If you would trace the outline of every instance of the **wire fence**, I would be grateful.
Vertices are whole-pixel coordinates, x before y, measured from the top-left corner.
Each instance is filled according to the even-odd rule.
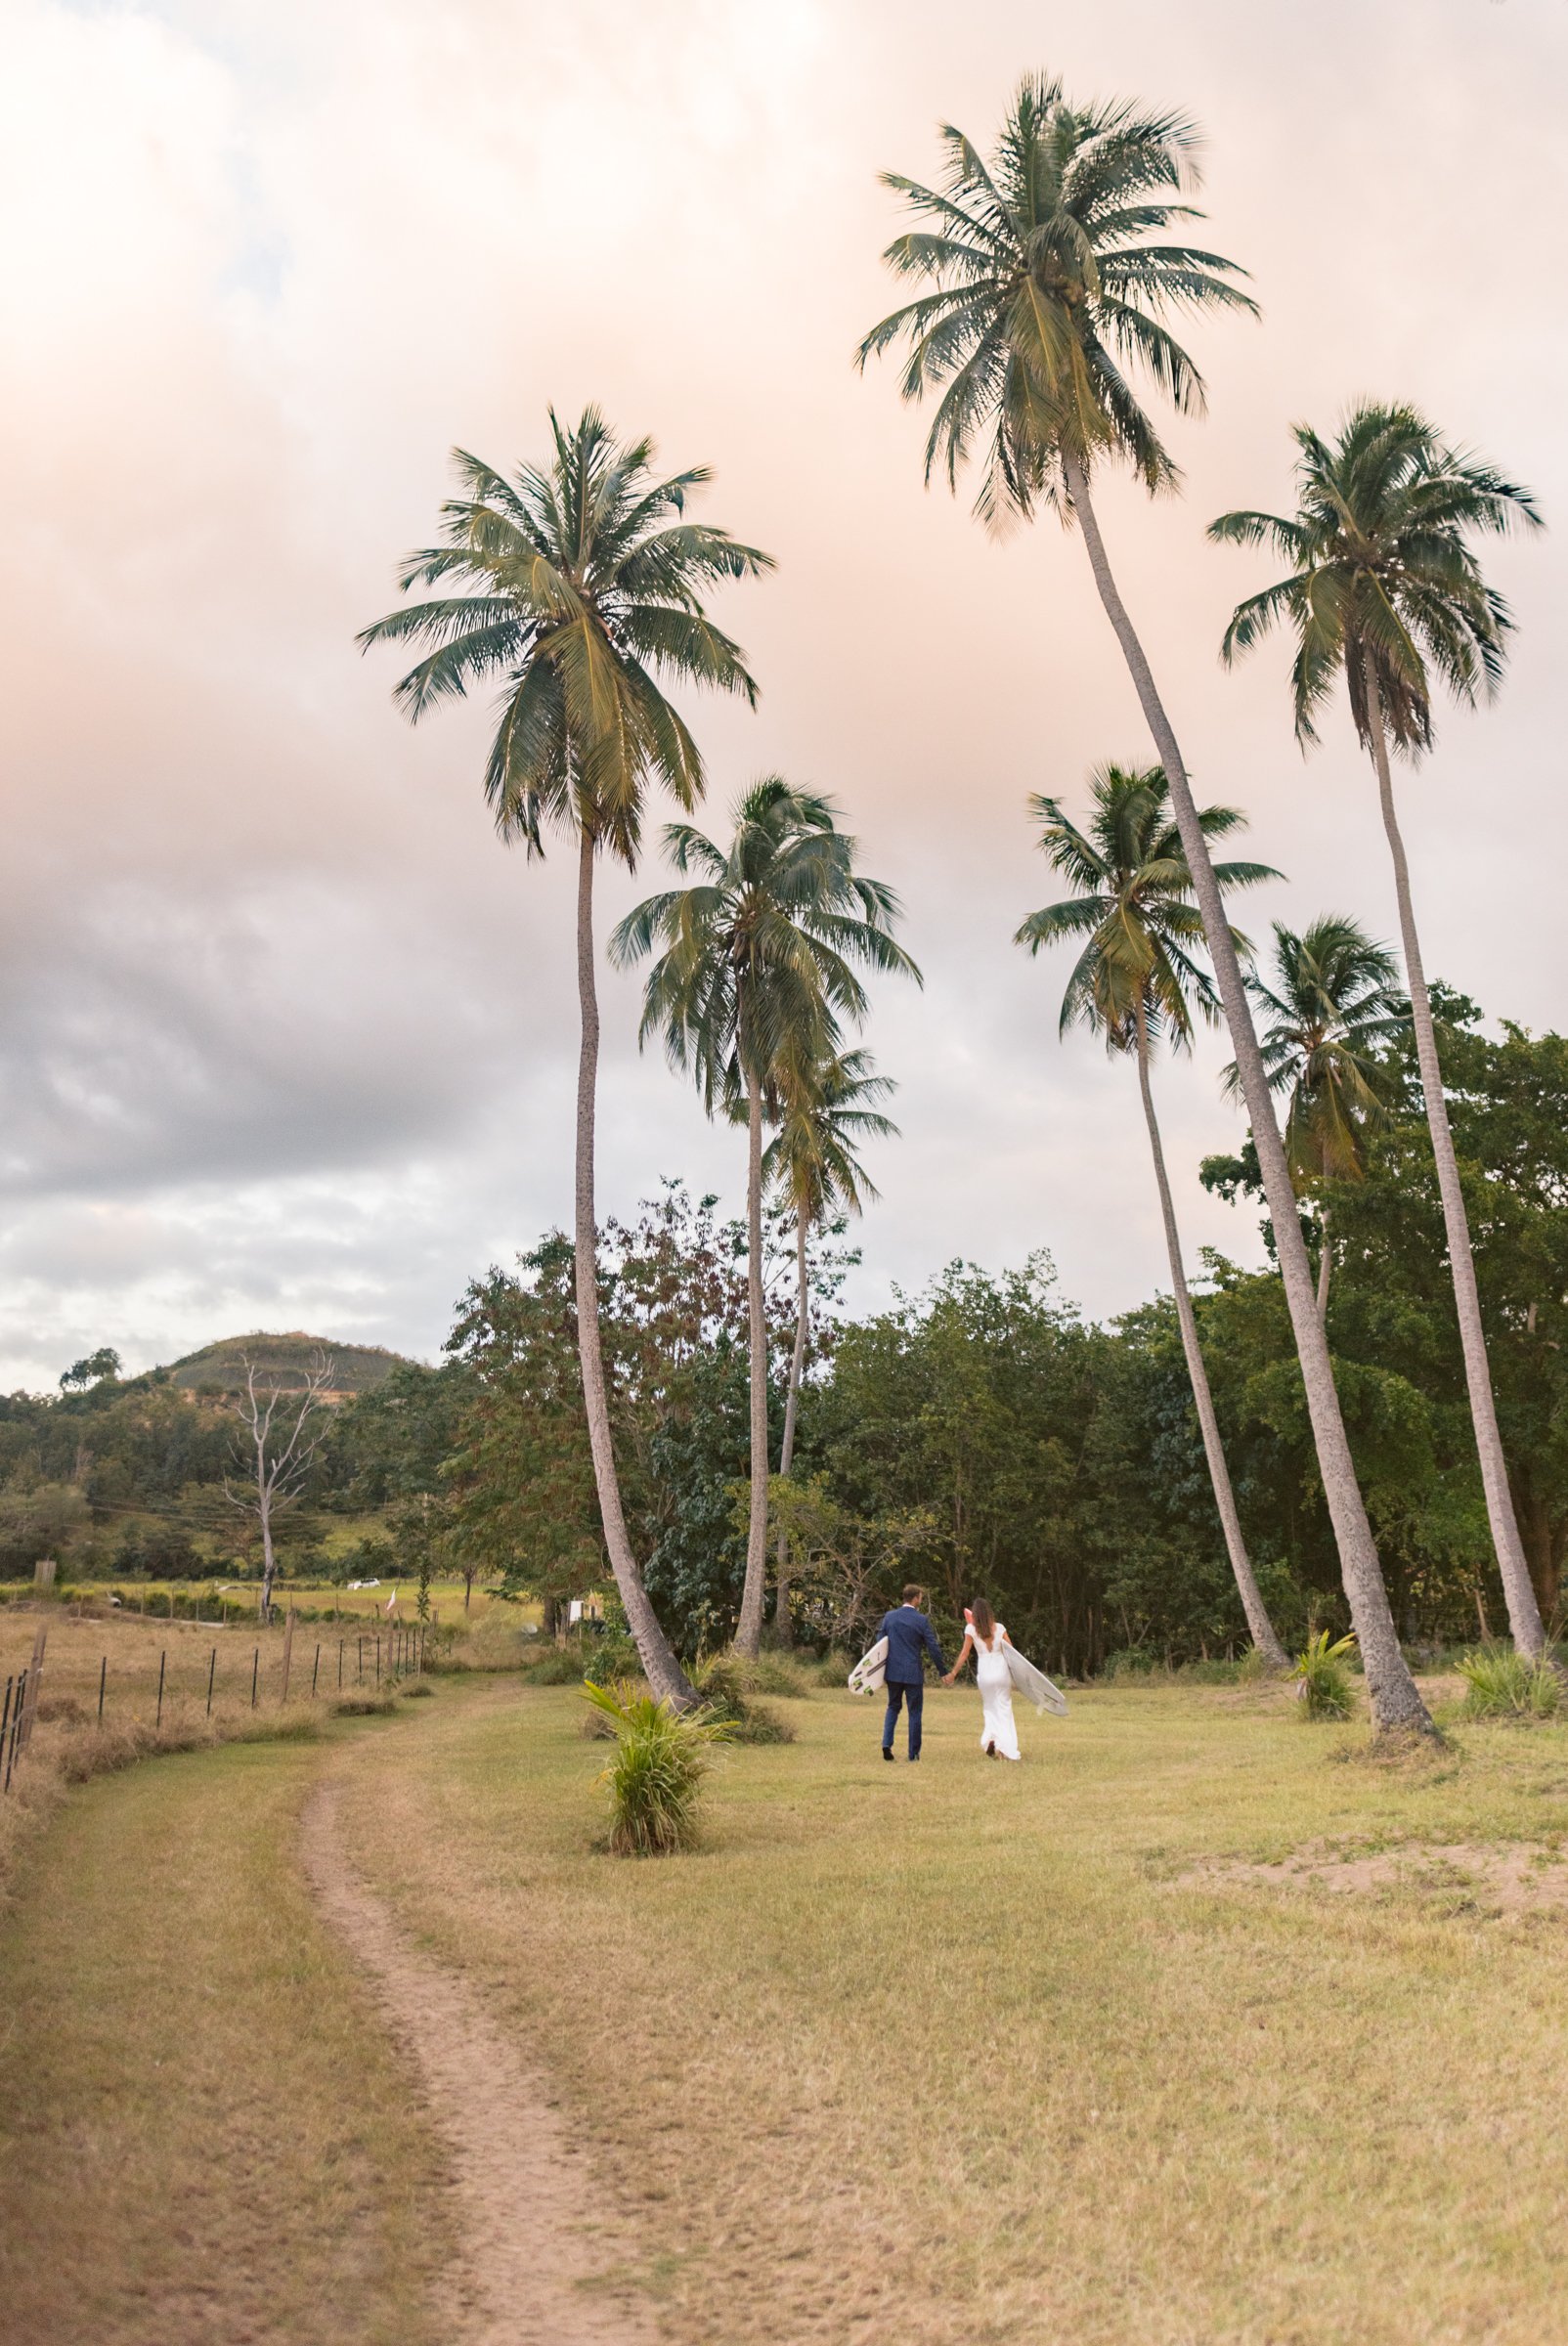
[[[333,1701],[370,1691],[377,1697],[409,1678],[424,1675],[429,1631],[424,1624],[389,1624],[377,1630],[296,1640],[296,1615],[285,1619],[281,1642],[256,1640],[247,1657],[232,1647],[212,1646],[199,1670],[193,1673],[194,1641],[186,1640],[174,1651],[175,1669],[170,1673],[170,1647],[158,1649],[155,1685],[149,1670],[103,1653],[99,1663],[93,1722],[100,1728],[127,1718],[150,1719],[155,1731],[161,1728],[166,1705],[178,1699],[197,1703],[210,1719],[216,1700],[233,1700],[258,1711],[266,1702]],[[25,1755],[39,1716],[46,1677],[48,1627],[39,1626],[27,1664],[6,1677],[0,1699],[0,1797],[10,1793],[14,1772]],[[60,1699],[65,1714],[81,1722],[86,1707],[78,1694],[64,1693]]]

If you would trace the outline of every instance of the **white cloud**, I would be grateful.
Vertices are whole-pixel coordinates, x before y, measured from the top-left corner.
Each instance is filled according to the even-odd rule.
[[[1027,790],[1073,793],[1098,758],[1144,756],[1143,727],[1073,543],[1047,525],[994,547],[957,504],[917,485],[923,420],[899,408],[893,369],[854,377],[852,343],[893,297],[876,256],[896,223],[875,170],[932,168],[938,115],[986,133],[1041,37],[1036,11],[1002,0],[952,41],[935,0],[750,8],[596,0],[562,18],[494,0],[223,0],[89,10],[14,0],[0,108],[3,305],[0,414],[10,451],[0,597],[8,657],[0,924],[0,1178],[6,1200],[0,1380],[41,1380],[99,1340],[142,1362],[268,1319],[433,1351],[463,1279],[568,1212],[574,1011],[565,865],[532,869],[495,845],[477,792],[486,711],[450,712],[412,736],[390,708],[391,661],[359,661],[353,632],[391,602],[395,556],[430,535],[455,439],[508,462],[540,448],[545,404],[599,399],[623,429],[653,429],[669,461],[716,464],[711,513],[781,556],[778,579],[724,600],[765,687],[762,714],[699,707],[716,826],[743,781],[775,766],[834,791],[907,905],[928,990],[880,1002],[871,1042],[902,1088],[865,1243],[864,1296],[964,1252],[994,1263],[1049,1243],[1068,1290],[1105,1312],[1151,1291],[1164,1266],[1135,1101],[1087,1041],[1056,1042],[1057,968],[1027,964],[1007,939],[1048,886],[1021,820]],[[1189,105],[1208,126],[1213,239],[1252,267],[1266,323],[1197,329],[1214,409],[1173,434],[1190,478],[1183,501],[1107,500],[1112,546],[1206,795],[1248,806],[1253,849],[1290,875],[1248,908],[1252,923],[1342,905],[1389,934],[1394,915],[1371,786],[1342,728],[1305,764],[1290,742],[1279,661],[1222,678],[1214,645],[1251,568],[1200,540],[1213,510],[1286,496],[1286,422],[1372,388],[1412,395],[1530,481],[1557,513],[1568,486],[1555,416],[1565,204],[1547,194],[1568,28],[1557,15],[1468,0],[1324,1],[1309,44],[1292,19],[1231,0],[1127,1],[1062,34],[1069,83]],[[1554,540],[1496,555],[1523,630],[1502,708],[1445,725],[1441,752],[1408,793],[1430,964],[1501,1014],[1561,1021],[1562,929],[1520,895],[1520,861],[1548,870],[1562,818],[1553,666],[1566,602],[1562,557]],[[668,1169],[734,1191],[735,1151],[658,1064],[635,1057],[633,989],[607,975],[601,1199],[622,1210]],[[1196,1188],[1197,1158],[1235,1136],[1212,1053],[1159,1080],[1188,1241],[1241,1245],[1245,1225]],[[632,887],[606,878],[605,925]]]

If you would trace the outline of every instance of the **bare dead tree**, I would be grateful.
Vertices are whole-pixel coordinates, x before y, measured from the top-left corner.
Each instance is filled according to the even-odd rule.
[[[259,1520],[263,1551],[262,1616],[270,1620],[277,1562],[273,1540],[273,1519],[298,1497],[326,1432],[327,1394],[332,1386],[336,1363],[319,1350],[305,1370],[303,1385],[281,1382],[277,1371],[261,1376],[247,1353],[240,1355],[245,1371],[245,1389],[227,1405],[240,1420],[241,1431],[236,1442],[237,1463],[245,1469],[245,1485],[237,1491],[226,1477],[225,1492],[232,1504]]]

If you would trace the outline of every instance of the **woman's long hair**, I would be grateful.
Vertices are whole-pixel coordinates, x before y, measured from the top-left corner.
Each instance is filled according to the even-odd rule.
[[[996,1618],[988,1601],[981,1597],[974,1600],[971,1609],[974,1629],[977,1636],[988,1644],[995,1631]]]

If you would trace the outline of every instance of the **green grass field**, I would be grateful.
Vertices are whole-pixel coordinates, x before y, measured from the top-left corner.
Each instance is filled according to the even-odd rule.
[[[1095,2346],[1407,2346],[1412,2339],[1542,2346],[1568,2339],[1560,2118],[1568,2084],[1560,1991],[1568,1924],[1568,1728],[1459,1728],[1447,1751],[1393,1765],[1369,1760],[1364,1729],[1303,1726],[1280,1689],[1111,1688],[1078,1694],[1067,1722],[1026,1720],[1022,1768],[982,1760],[974,1693],[931,1694],[923,1766],[880,1762],[875,1708],[830,1692],[787,1704],[797,1742],[729,1752],[714,1783],[705,1847],[680,1860],[619,1861],[598,1852],[600,1746],[583,1739],[576,1695],[496,1678],[444,1681],[416,1717],[335,1731],[320,1743],[162,1760],[71,1797],[0,1950],[0,1994],[24,2016],[49,1992],[61,2140],[106,2096],[132,2166],[157,2093],[176,2114],[195,2092],[181,2064],[152,2080],[177,2020],[196,2047],[241,2020],[263,2030],[244,2056],[261,2144],[289,2097],[261,2094],[270,2061],[298,2062],[320,2020],[314,2069],[356,2113],[364,2074],[338,1988],[293,2000],[289,2047],[235,1983],[254,1975],[222,1911],[196,1898],[184,1963],[142,1968],[134,2008],[95,2064],[86,2056],[120,1900],[151,1930],[136,1867],[109,1863],[116,1802],[145,1803],[144,1836],[196,1789],[207,1837],[190,1860],[200,1877],[226,1847],[261,1908],[300,1913],[287,1821],[307,1776],[332,1774],[354,1861],[425,1953],[470,1980],[556,2091],[673,2346],[894,2339],[916,2346],[1068,2339]],[[116,2236],[122,2195],[63,2189],[49,2163],[8,2213],[47,2263]],[[320,2260],[309,2205],[281,2193],[270,2233],[280,2254]],[[220,1973],[230,1983],[215,2014],[190,1984]],[[313,2339],[304,2315],[258,2335]],[[173,1840],[160,1878],[178,1893]]]
[[[882,1765],[874,1711],[833,1694],[791,1705],[799,1742],[733,1752],[714,1792],[708,1849],[682,1861],[616,1861],[593,1853],[599,1748],[582,1742],[571,1693],[481,1691],[442,1706],[392,1777],[350,1753],[350,1814],[362,1858],[413,1926],[549,2054],[666,2289],[671,2337],[686,2341],[1074,2339],[1095,2346],[1454,2339],[1544,2342],[1568,2336],[1560,2133],[1568,2062],[1561,2020],[1562,1913],[1498,1910],[1453,1861],[1356,1892],[1202,1873],[1215,1860],[1266,1861],[1322,1842],[1354,1852],[1523,1842],[1549,1857],[1568,1828],[1568,1734],[1473,1729],[1444,1759],[1389,1770],[1359,1758],[1365,1732],[1305,1727],[1279,1692],[1152,1690],[1080,1694],[1067,1723],[1027,1721],[1024,1767],[989,1765],[977,1754],[974,1694],[931,1696],[922,1767]]]
[[[314,1915],[293,1861],[300,1802],[323,1759],[315,1746],[269,1744],[156,1759],[79,1788],[27,1866],[22,1901],[0,1928],[6,2027],[0,2033],[0,2339],[57,2346],[92,2339],[119,2346],[293,2346],[328,2338],[352,2346],[423,2346],[428,2279],[446,2244],[438,2173],[370,1995]]]

